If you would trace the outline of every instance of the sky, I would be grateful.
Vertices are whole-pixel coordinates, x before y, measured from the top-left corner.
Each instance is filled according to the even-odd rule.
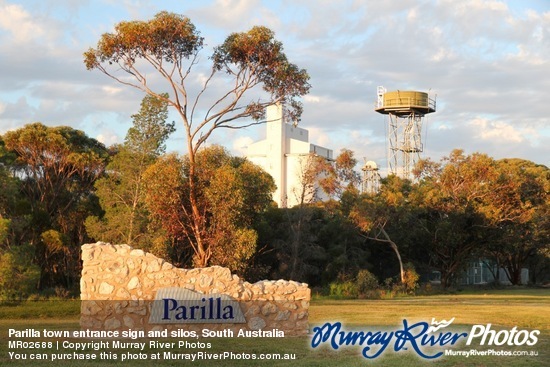
[[[144,95],[138,91],[119,84],[98,71],[86,71],[82,54],[121,21],[150,19],[161,10],[187,15],[205,39],[196,80],[209,65],[208,55],[231,33],[245,31],[258,24],[273,29],[289,60],[309,72],[312,89],[303,99],[304,109],[300,126],[310,131],[310,142],[333,149],[335,156],[343,148],[351,149],[357,158],[375,161],[384,173],[386,165],[386,117],[374,111],[377,86],[383,86],[388,90],[415,90],[427,92],[437,101],[437,111],[424,118],[422,135],[424,150],[421,157],[439,160],[458,147],[467,153],[482,152],[494,158],[524,158],[550,167],[550,0],[401,0],[391,1],[369,0],[332,1],[312,0],[190,0],[180,1],[128,0],[33,0],[24,1],[0,0],[0,134],[37,121],[49,126],[69,125],[108,145],[122,142]],[[265,137],[264,126],[240,130],[217,130],[208,143],[225,145],[233,154],[244,155],[248,145]],[[170,114],[178,129],[168,142],[168,150],[185,153],[183,126],[175,114]]]

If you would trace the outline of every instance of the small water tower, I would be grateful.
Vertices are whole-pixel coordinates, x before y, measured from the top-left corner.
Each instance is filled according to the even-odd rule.
[[[361,192],[369,194],[375,194],[379,191],[380,183],[380,178],[379,169],[377,165],[374,161],[368,161],[364,160],[366,161],[362,168],[363,174],[362,179]]]
[[[412,179],[412,170],[420,158],[420,153],[423,152],[423,145],[421,139],[422,125],[424,116],[428,114],[436,111],[436,100],[429,97],[428,93],[417,91],[395,91],[387,92],[384,87],[378,87],[377,92],[378,96],[375,111],[388,116],[387,133],[389,143],[387,155],[389,174],[394,174],[400,177],[408,179]]]

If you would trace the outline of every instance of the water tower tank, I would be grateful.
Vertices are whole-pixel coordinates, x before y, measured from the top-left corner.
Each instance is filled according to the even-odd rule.
[[[384,87],[380,86],[377,89],[377,101],[375,107],[375,111],[387,116],[387,135],[389,142],[387,154],[389,173],[394,174],[407,179],[413,179],[413,168],[420,158],[420,153],[423,152],[423,145],[421,137],[423,118],[428,114],[436,111],[436,104],[435,99],[430,98],[428,93],[417,91],[403,91],[399,90],[387,92]]]
[[[362,169],[363,171],[372,170],[378,170],[378,168],[377,164],[373,161],[367,161]]]
[[[397,90],[383,93],[383,98],[379,100],[376,111],[383,114],[395,114],[399,115],[404,114],[409,114],[413,111],[420,114],[427,114],[435,111],[435,100],[429,98],[428,93],[417,91],[401,91]]]
[[[380,177],[378,165],[373,161],[366,161],[362,169],[363,173],[362,181],[361,186],[361,192],[363,193],[374,194],[378,192],[380,185]]]

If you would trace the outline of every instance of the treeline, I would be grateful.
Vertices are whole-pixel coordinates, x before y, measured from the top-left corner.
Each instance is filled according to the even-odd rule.
[[[550,253],[549,237],[550,223],[549,209],[550,171],[548,167],[520,159],[508,159],[496,160],[480,152],[466,156],[462,150],[455,150],[439,162],[424,160],[417,165],[415,172],[418,181],[414,183],[391,176],[384,180],[380,191],[377,195],[359,197],[348,214],[369,239],[383,243],[396,244],[403,257],[414,264],[420,274],[426,274],[434,270],[441,272],[441,283],[444,287],[453,286],[471,261],[487,263],[495,279],[500,279],[499,269],[504,269],[506,277],[512,284],[521,284],[521,268],[528,268],[532,283],[548,280]]]
[[[244,158],[232,156],[221,146],[205,147],[196,153],[194,179],[189,181],[189,157],[165,153],[165,141],[174,130],[174,123],[167,123],[167,105],[156,98],[145,97],[123,144],[108,147],[70,127],[48,127],[36,122],[0,136],[0,287],[3,298],[24,298],[37,291],[77,295],[81,268],[80,245],[94,241],[128,244],[151,252],[181,267],[190,267],[201,264],[225,266],[249,280],[286,278],[309,283],[313,287],[325,288],[346,282],[383,283],[407,284],[409,274],[428,274],[435,270],[440,272],[442,285],[448,287],[455,283],[470,261],[488,261],[505,271],[511,283],[519,284],[523,266],[529,268],[532,283],[547,280],[550,260],[549,236],[550,226],[549,204],[550,172],[547,167],[519,159],[496,160],[481,153],[466,155],[458,149],[439,162],[422,160],[415,171],[417,179],[413,182],[393,176],[383,179],[377,194],[359,194],[358,175],[351,170],[357,163],[350,151],[344,149],[332,167],[311,159],[310,171],[304,173],[302,193],[323,190],[333,198],[327,202],[318,202],[315,195],[303,195],[302,205],[287,209],[276,208],[270,199],[276,185],[268,174]],[[190,215],[201,215],[201,228],[191,228]],[[323,179],[317,188],[311,178],[322,170]],[[197,229],[206,251],[198,251]],[[189,202],[190,184],[198,194]]]

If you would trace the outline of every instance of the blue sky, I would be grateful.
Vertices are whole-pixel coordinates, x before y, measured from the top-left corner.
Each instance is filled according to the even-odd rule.
[[[148,19],[163,9],[189,16],[207,43],[201,60],[207,63],[212,47],[222,42],[229,33],[246,30],[257,24],[269,26],[284,45],[288,59],[310,72],[312,89],[304,99],[304,113],[300,126],[309,130],[311,142],[339,151],[342,147],[352,149],[360,160],[364,157],[385,167],[385,118],[373,111],[378,84],[390,90],[416,89],[437,95],[437,112],[430,115],[425,125],[424,156],[439,159],[455,148],[462,148],[468,153],[479,151],[496,158],[519,157],[550,166],[550,0],[513,0],[337,1],[295,0],[268,1],[252,0],[177,1],[113,0],[92,1],[62,0],[22,1],[0,0],[0,134],[38,120],[48,125],[70,125],[107,144],[122,142],[143,95],[118,84],[97,71],[87,71],[82,60],[82,53],[96,44],[101,34],[112,31],[115,24],[123,20]],[[217,131],[209,142],[221,143],[237,154],[242,154],[248,144],[262,138],[263,129],[259,127],[238,131]],[[169,143],[169,149],[184,152],[182,128],[174,115],[178,130]]]

